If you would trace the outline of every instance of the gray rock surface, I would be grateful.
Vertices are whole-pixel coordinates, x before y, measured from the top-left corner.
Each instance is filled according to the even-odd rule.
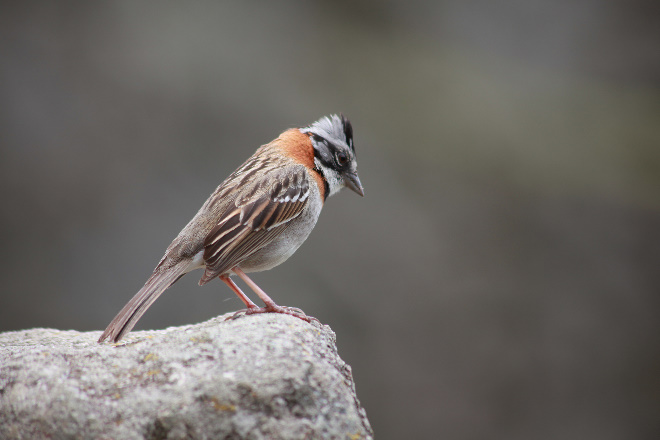
[[[36,329],[0,334],[0,439],[223,439],[227,438],[268,439],[364,439],[374,437],[370,425],[356,395],[350,367],[338,356],[334,334],[328,326],[307,323],[288,315],[249,315],[225,322],[225,315],[200,324],[153,331],[135,331],[118,344],[96,344],[100,333]]]

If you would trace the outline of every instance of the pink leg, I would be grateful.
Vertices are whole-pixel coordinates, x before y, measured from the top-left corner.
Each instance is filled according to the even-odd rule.
[[[306,315],[301,311],[299,311],[286,307],[279,306],[253,281],[238,267],[235,267],[231,270],[236,273],[259,297],[266,305],[264,308],[249,308],[246,310],[246,314],[264,313],[279,313],[294,316],[307,322],[314,320],[318,322],[317,318],[310,317]]]
[[[250,300],[232,280],[227,276],[220,276],[219,278],[224,282],[234,291],[241,301],[245,304],[248,309],[258,308],[258,306]]]

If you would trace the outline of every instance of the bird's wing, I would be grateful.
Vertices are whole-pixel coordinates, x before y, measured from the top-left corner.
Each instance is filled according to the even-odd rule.
[[[204,284],[213,278],[229,270],[268,244],[286,229],[292,220],[300,215],[308,202],[310,192],[309,183],[303,166],[291,166],[277,169],[265,175],[236,198],[232,207],[219,218],[215,227],[209,232],[204,241],[204,252],[203,256],[207,269],[199,284]]]

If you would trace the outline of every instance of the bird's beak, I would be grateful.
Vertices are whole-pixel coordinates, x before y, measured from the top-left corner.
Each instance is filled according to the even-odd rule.
[[[355,173],[347,172],[344,175],[344,180],[347,187],[361,196],[364,197],[364,191],[362,185],[356,172]]]

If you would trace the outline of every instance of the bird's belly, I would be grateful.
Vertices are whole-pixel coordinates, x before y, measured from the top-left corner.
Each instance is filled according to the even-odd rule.
[[[257,272],[271,269],[287,260],[303,243],[307,238],[316,224],[322,205],[319,200],[318,206],[311,205],[303,212],[299,218],[295,219],[293,224],[269,244],[239,264],[239,267],[245,272]],[[314,201],[317,197],[309,197]]]

